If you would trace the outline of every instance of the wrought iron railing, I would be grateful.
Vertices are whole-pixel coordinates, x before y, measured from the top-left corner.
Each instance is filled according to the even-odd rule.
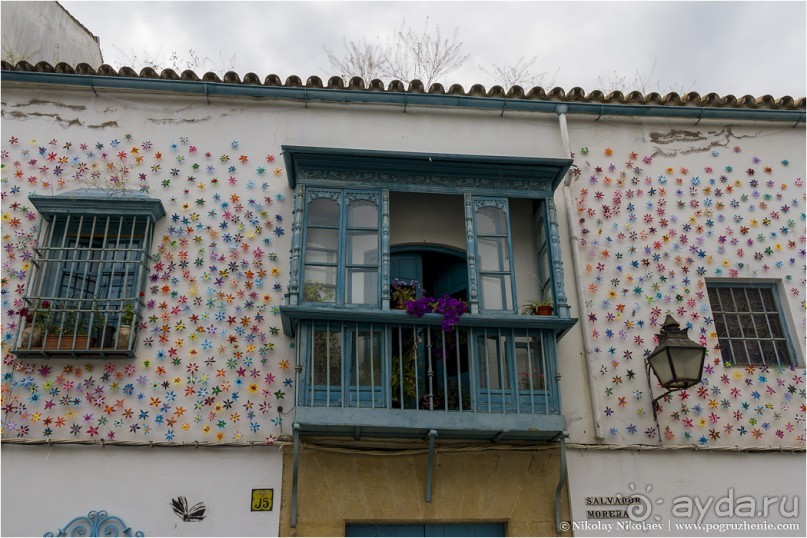
[[[378,321],[344,312],[340,319],[301,319],[296,326],[298,362],[297,405],[301,407],[437,411],[464,413],[559,414],[555,344],[556,332],[552,327],[540,327],[540,323],[513,323],[518,327],[493,326],[489,323],[474,325],[472,316],[464,316],[461,325],[449,332],[442,331],[436,316],[395,318],[406,321],[390,321],[391,315],[377,316]]]
[[[135,345],[141,307],[138,299],[72,299],[24,297],[24,308],[20,312],[16,342],[12,352],[20,356],[41,355],[76,355],[87,356],[95,354],[106,356],[132,356]]]

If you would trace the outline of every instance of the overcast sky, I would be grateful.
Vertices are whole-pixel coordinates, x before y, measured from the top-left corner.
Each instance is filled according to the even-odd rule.
[[[172,51],[187,59],[189,49],[213,62],[196,71],[218,71],[222,65],[242,75],[254,71],[262,80],[269,74],[306,78],[314,74],[326,81],[332,74],[323,46],[340,51],[343,39],[390,39],[403,20],[415,29],[422,29],[427,16],[448,37],[456,30],[468,58],[462,67],[440,80],[445,85],[460,83],[467,90],[475,82],[490,88],[495,65],[503,66],[537,57],[533,72],[548,72],[544,81],[568,90],[578,85],[585,90],[606,89],[617,77],[624,77],[630,87],[638,74],[653,83],[649,90],[745,95],[806,96],[806,2],[262,2],[103,2],[61,1],[62,5],[94,34],[99,36],[104,60],[116,68],[134,63],[135,58],[153,57],[165,62]],[[228,60],[235,54],[235,65]]]

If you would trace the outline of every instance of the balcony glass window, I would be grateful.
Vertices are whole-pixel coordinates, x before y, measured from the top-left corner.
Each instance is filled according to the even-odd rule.
[[[308,303],[377,306],[379,301],[379,207],[377,192],[365,192],[310,189],[308,193],[306,216],[305,243],[302,301]]]

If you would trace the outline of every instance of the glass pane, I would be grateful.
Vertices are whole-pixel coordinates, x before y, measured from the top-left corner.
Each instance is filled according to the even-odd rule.
[[[347,221],[347,226],[351,228],[357,227],[370,228],[378,228],[378,206],[375,201],[365,200],[354,200],[348,204]]]
[[[324,263],[335,264],[337,261],[338,245],[338,230],[334,229],[328,229],[308,228],[306,235],[306,246],[305,261],[308,263]]]
[[[336,267],[332,267],[310,266],[306,265],[304,270],[305,279],[303,287],[303,302],[318,302],[333,303],[336,299]]]
[[[787,344],[785,340],[775,340],[774,343],[778,357],[778,364],[783,365],[792,365],[793,363]]]
[[[485,310],[512,310],[511,292],[510,279],[510,275],[483,275],[481,278],[481,308]]]
[[[345,301],[350,304],[378,304],[378,273],[377,269],[368,270],[364,269],[348,269],[348,288]]]
[[[735,315],[725,315],[726,325],[726,332],[727,336],[741,336],[740,327],[740,323],[739,316]]]
[[[738,316],[740,319],[742,334],[745,338],[752,338],[756,337],[752,316],[748,314]]]
[[[724,312],[731,312],[736,311],[734,304],[734,301],[732,297],[731,289],[725,288],[719,288],[718,291],[720,299],[721,307]]]
[[[766,317],[764,314],[758,314],[756,315],[752,315],[753,320],[757,333],[757,337],[762,338],[770,338],[771,334],[768,325]]]
[[[746,296],[746,289],[735,289],[734,298],[737,311],[742,312],[750,312],[749,303]]]
[[[382,369],[381,337],[380,332],[359,329],[358,335],[355,331],[351,332],[352,340],[348,354],[350,358],[350,371],[349,384],[355,386],[358,378],[359,385],[381,387]]]
[[[730,362],[733,364],[748,364],[748,357],[743,341],[739,340],[730,340],[729,342],[731,349],[731,357]]]
[[[480,271],[510,271],[510,266],[509,253],[505,238],[480,238],[478,241],[478,262]]]
[[[746,343],[746,347],[748,351],[749,360],[750,364],[763,364],[772,360],[773,347],[770,341],[764,342],[756,340],[748,340]]]
[[[551,274],[550,269],[549,263],[549,259],[548,255],[543,255],[539,257],[539,277],[543,279],[549,279]]]
[[[349,264],[374,265],[378,265],[378,237],[377,232],[369,232],[349,231],[347,237],[347,258]]]
[[[711,307],[713,311],[717,311],[722,310],[719,301],[717,288],[712,287],[707,288],[709,300]]]
[[[326,226],[339,227],[340,208],[339,204],[334,200],[329,198],[314,198],[308,204],[308,209],[307,214],[308,220],[308,224],[314,226]]]
[[[480,377],[480,385],[482,388],[495,389],[509,389],[509,380],[507,372],[506,347],[506,337],[487,336],[489,337],[480,336],[478,341],[479,347]]]
[[[728,362],[729,363],[736,364],[732,356],[730,345],[726,343],[725,344],[723,340],[719,340],[722,359],[724,363]]]
[[[482,235],[507,235],[507,226],[506,215],[502,208],[491,206],[477,208],[476,217],[477,234]]]
[[[764,308],[761,297],[759,289],[749,288],[747,290],[748,306],[748,310],[753,313],[758,312],[763,312]]]
[[[542,369],[542,352],[539,338],[524,338],[515,338],[516,360],[516,368],[519,390],[542,390],[545,388],[544,383],[544,373]]]
[[[770,328],[772,337],[777,338],[783,338],[784,336],[779,316],[777,315],[768,315],[767,318]]]
[[[536,236],[539,247],[544,245],[546,241],[545,222],[544,218],[542,216],[538,221],[536,227]],[[542,208],[539,208],[539,211],[543,214]],[[541,206],[543,206],[543,202],[541,202]]]
[[[762,297],[762,299],[766,312],[773,312],[777,311],[776,304],[774,298],[772,289],[760,289],[759,291]]]
[[[312,361],[314,368],[313,376],[315,384],[322,385],[341,386],[342,372],[342,345],[341,332],[318,329],[314,334],[314,339],[312,353]]]
[[[726,327],[725,316],[721,314],[716,314],[714,320],[716,331],[719,337],[727,336],[727,331]]]

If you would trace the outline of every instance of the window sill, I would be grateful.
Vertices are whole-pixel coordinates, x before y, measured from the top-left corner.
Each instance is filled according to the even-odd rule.
[[[39,347],[33,348],[19,348],[11,350],[10,352],[20,358],[70,358],[93,359],[111,359],[132,358],[136,357],[134,351],[126,349],[99,348],[81,349],[47,349]]]
[[[442,321],[442,314],[426,314],[421,317],[410,316],[403,310],[360,309],[301,305],[286,305],[280,307],[284,331],[287,336],[294,337],[299,320],[335,321],[347,321],[359,323],[388,323],[439,326]],[[464,314],[459,321],[459,327],[526,329],[540,329],[553,330],[558,340],[577,323],[577,318],[562,318],[556,315],[546,316],[507,314],[492,315],[488,314]]]

